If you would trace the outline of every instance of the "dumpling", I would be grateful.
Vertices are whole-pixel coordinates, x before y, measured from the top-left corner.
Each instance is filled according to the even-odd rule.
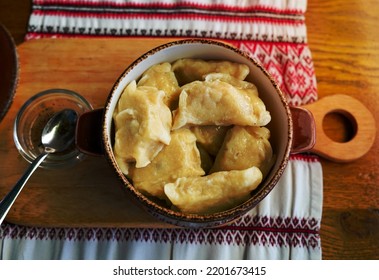
[[[164,146],[169,144],[171,138],[170,133],[172,121],[172,117],[170,109],[163,103],[164,92],[156,89],[155,87],[149,87],[145,86],[137,87],[134,80],[125,89],[118,103],[118,111],[114,114],[115,132],[115,138],[114,151],[117,161],[135,162],[136,167],[143,167],[149,164],[154,157],[161,151]]]
[[[164,102],[169,108],[174,109],[177,105],[179,94],[179,90],[180,88],[174,73],[171,68],[171,64],[167,62],[162,63],[154,65],[144,72],[137,85],[140,86],[152,86],[156,88],[165,92]]]
[[[252,83],[238,79],[234,77],[229,74],[221,73],[211,73],[205,76],[204,75],[204,80],[210,82],[219,80],[228,83],[237,88],[244,91],[249,94],[253,95],[258,96],[258,90],[256,86]]]
[[[252,167],[244,170],[227,171],[217,172],[210,175],[195,178],[191,177],[179,178],[173,183],[169,183],[164,186],[164,190],[171,203],[181,211],[186,213],[201,214],[207,214],[222,211],[233,207],[249,199],[251,191],[255,189],[260,183],[262,179],[262,174],[257,167]]]
[[[228,131],[223,144],[218,154],[217,155],[213,166],[211,172],[235,170],[242,170],[254,166],[259,168],[265,177],[273,163],[273,153],[271,145],[269,141],[270,136],[270,132],[266,127],[261,127],[235,126]]]
[[[121,170],[123,174],[128,175],[129,175],[130,169],[135,164],[131,162],[120,156],[114,151],[114,154],[116,162],[118,166]]]
[[[255,95],[249,94],[245,91],[237,88],[230,84],[220,80],[213,81],[196,81],[183,86],[179,98],[179,104],[178,109],[173,112],[174,117],[172,129],[177,129],[185,126],[202,125],[237,125],[264,126],[270,122],[271,118],[270,114],[266,109],[265,105],[261,99]]]
[[[230,127],[231,126],[221,126],[211,125],[207,125],[205,126],[194,126],[190,128],[193,133],[195,134],[197,141],[203,148],[206,152],[213,156],[216,156],[219,150],[223,143],[225,135]]]
[[[204,171],[207,175],[208,174],[212,167],[214,162],[214,158],[198,143],[197,142],[197,147],[199,151],[200,155],[201,163],[201,167]]]
[[[183,59],[179,59],[173,63],[172,68],[178,80],[180,86],[197,80],[202,80],[204,75],[215,72],[220,73],[224,73],[229,74],[234,77],[240,80],[244,80],[246,78],[250,71],[247,65],[226,61],[219,61],[215,60],[211,61],[207,61],[200,59],[194,59],[187,58]]]
[[[178,178],[183,177],[193,177],[205,175],[205,173],[201,167],[200,153],[196,146],[196,139],[192,132],[188,129],[179,129],[171,133],[171,141],[169,145],[165,146],[159,154],[154,158],[150,164],[142,168],[131,168],[130,173],[134,186],[143,193],[155,196],[161,199],[165,199],[164,186],[166,183],[173,182]]]

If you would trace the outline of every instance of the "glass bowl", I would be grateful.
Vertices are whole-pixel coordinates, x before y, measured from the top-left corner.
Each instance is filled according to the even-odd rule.
[[[15,120],[13,135],[15,144],[19,152],[27,162],[32,162],[37,156],[41,154],[44,148],[41,142],[41,137],[42,131],[48,120],[56,113],[64,109],[72,109],[77,112],[78,116],[85,112],[89,111],[93,109],[90,103],[79,94],[70,90],[64,89],[49,89],[35,95],[25,102],[18,113]],[[63,152],[51,154],[41,163],[40,167],[45,168],[58,168],[72,165],[82,160],[85,156],[75,148],[75,143],[69,148]]]

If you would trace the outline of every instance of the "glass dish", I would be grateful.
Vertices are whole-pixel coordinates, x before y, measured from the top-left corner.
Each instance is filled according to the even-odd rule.
[[[56,113],[64,109],[72,109],[76,111],[79,117],[84,112],[92,110],[91,104],[79,94],[70,90],[64,89],[49,89],[35,95],[25,102],[18,113],[15,120],[13,135],[15,144],[19,152],[26,161],[31,162],[42,152],[44,148],[41,142],[41,137],[42,131],[48,120]],[[74,143],[67,151],[51,154],[39,165],[43,168],[58,168],[72,165],[82,160],[85,156],[76,149]]]

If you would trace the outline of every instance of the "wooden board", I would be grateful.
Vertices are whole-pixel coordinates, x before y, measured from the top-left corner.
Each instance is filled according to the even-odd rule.
[[[152,48],[168,41],[167,39],[43,39],[23,43],[18,48],[20,60],[20,78],[14,101],[8,113],[0,124],[0,197],[2,197],[13,187],[28,165],[18,152],[13,141],[13,125],[16,114],[25,101],[35,94],[44,90],[52,88],[63,88],[72,90],[82,95],[96,108],[101,108],[104,104],[112,85],[127,66],[139,56]],[[48,170],[39,168],[32,176],[6,217],[6,221],[18,224],[49,227],[54,226],[73,227],[77,226],[86,227],[99,227],[106,226],[119,227],[123,226],[134,227],[166,227],[170,226],[157,220],[131,202],[105,159],[101,157],[88,157],[83,161],[73,167],[57,170]]]

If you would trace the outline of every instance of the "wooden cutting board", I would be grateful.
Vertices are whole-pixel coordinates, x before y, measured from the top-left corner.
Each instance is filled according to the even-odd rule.
[[[13,104],[5,117],[0,124],[0,197],[4,196],[13,186],[24,172],[28,164],[18,152],[13,141],[13,125],[17,112],[27,99],[39,92],[53,88],[63,88],[72,90],[80,94],[88,100],[94,108],[102,108],[113,84],[126,67],[142,54],[154,47],[169,41],[169,39],[132,39],[44,39],[25,42],[18,47],[20,63],[20,79]],[[65,227],[138,227],[171,227],[152,217],[130,201],[117,178],[104,158],[100,157],[88,157],[83,161],[71,168],[55,170],[38,169],[32,176],[6,217],[6,221],[23,225],[28,225],[48,227],[56,226]]]

